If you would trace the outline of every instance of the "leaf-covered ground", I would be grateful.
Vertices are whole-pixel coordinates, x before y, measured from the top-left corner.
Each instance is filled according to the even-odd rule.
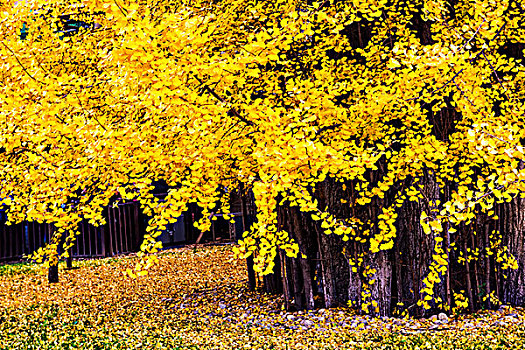
[[[426,320],[373,319],[357,315],[348,309],[320,310],[304,313],[285,313],[280,298],[246,290],[245,262],[233,259],[230,246],[200,248],[195,252],[186,248],[162,253],[160,263],[151,270],[149,275],[135,280],[122,276],[125,269],[134,265],[134,257],[76,262],[77,269],[60,271],[60,284],[48,285],[45,276],[38,274],[38,268],[32,265],[0,266],[0,349],[277,349],[525,349],[525,318],[522,310],[506,308],[465,318],[452,319],[445,323]]]

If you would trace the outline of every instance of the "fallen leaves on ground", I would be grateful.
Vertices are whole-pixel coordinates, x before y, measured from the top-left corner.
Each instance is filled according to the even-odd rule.
[[[520,309],[505,308],[444,321],[387,318],[377,319],[358,315],[346,308],[291,313],[283,311],[281,297],[249,291],[247,287],[245,261],[234,259],[230,246],[200,248],[196,251],[186,248],[163,252],[159,257],[159,262],[145,278],[133,279],[123,276],[123,272],[134,265],[136,257],[127,257],[76,262],[77,269],[60,271],[60,284],[48,285],[45,277],[37,273],[37,267],[30,265],[4,266],[0,268],[0,349],[244,349],[520,349],[525,347],[525,313]]]

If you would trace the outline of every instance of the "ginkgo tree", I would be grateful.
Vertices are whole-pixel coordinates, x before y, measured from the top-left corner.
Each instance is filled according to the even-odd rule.
[[[155,237],[194,202],[203,210],[198,229],[208,230],[214,213],[229,214],[229,194],[242,186],[254,199],[258,217],[235,250],[240,257],[254,256],[256,272],[277,279],[288,308],[315,308],[319,296],[326,307],[349,302],[365,312],[387,314],[397,310],[423,314],[427,310],[458,311],[503,303],[525,303],[523,203],[520,197],[524,189],[524,81],[525,10],[519,1],[372,0],[366,1],[136,1],[71,1],[27,0],[1,3],[0,119],[4,125],[0,133],[0,197],[12,223],[24,220],[53,223],[58,229],[51,242],[32,256],[50,267],[59,262],[58,245],[72,246],[77,225],[84,218],[95,224],[103,224],[102,210],[117,194],[124,199],[137,199],[151,219],[139,256],[143,259],[129,275],[141,275],[157,259],[151,254],[162,247]],[[66,13],[93,26],[70,36],[61,34],[59,16]],[[152,195],[152,181],[164,180],[171,189],[162,203]],[[27,29],[22,40],[22,22]]]

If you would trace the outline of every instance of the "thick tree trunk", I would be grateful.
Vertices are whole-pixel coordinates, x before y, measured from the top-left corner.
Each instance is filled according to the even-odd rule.
[[[422,299],[421,291],[423,288],[423,280],[429,272],[429,267],[431,262],[434,249],[434,238],[430,235],[424,233],[420,224],[420,217],[424,207],[418,202],[406,201],[398,211],[397,230],[397,235],[395,245],[391,255],[394,280],[392,287],[393,291],[392,296],[393,300],[392,307],[400,311],[407,310],[411,315],[422,316],[426,313],[422,307],[417,305],[418,301]],[[436,184],[431,181],[426,181],[427,191],[428,198],[436,199],[439,195]],[[445,289],[442,283],[435,286],[435,294],[445,300],[446,296],[444,292]],[[438,309],[435,305],[433,309]],[[440,277],[444,280],[443,276]]]
[[[434,286],[434,296],[438,301],[432,301],[430,310],[423,309],[417,302],[422,299],[423,280],[428,275],[436,244],[434,236],[424,233],[420,224],[420,217],[423,210],[429,211],[425,201],[411,202],[407,201],[396,211],[398,215],[396,223],[397,233],[393,249],[374,254],[367,252],[367,245],[355,241],[343,242],[339,236],[326,234],[320,226],[320,222],[311,220],[310,215],[302,213],[296,208],[283,207],[279,209],[279,227],[289,232],[299,244],[301,253],[306,254],[307,258],[286,258],[281,252],[280,259],[283,266],[279,268],[286,309],[312,309],[315,305],[315,295],[319,296],[324,307],[344,306],[349,300],[357,308],[374,301],[367,309],[372,312],[380,315],[390,315],[393,310],[406,311],[411,315],[424,316],[443,311],[450,312],[455,305],[454,296],[460,292],[469,299],[468,310],[495,306],[487,296],[491,294],[498,296],[503,303],[514,305],[525,305],[525,200],[517,198],[510,202],[499,206],[499,222],[494,222],[482,213],[471,225],[460,224],[456,233],[450,234],[446,227],[442,234],[442,248],[448,258],[448,269],[439,275],[440,282]],[[339,219],[358,217],[363,223],[375,220],[382,207],[389,206],[388,200],[375,199],[364,208],[341,205],[341,198],[351,203],[353,194],[343,190],[343,186],[330,179],[317,186],[315,194],[321,208],[330,208],[330,213]],[[493,244],[492,230],[499,230],[502,234],[502,245],[506,245],[519,264],[517,270],[501,270],[501,263],[496,261],[496,255],[486,255],[485,249]],[[425,200],[446,199],[448,188],[442,192],[429,173],[422,182]],[[469,260],[463,259],[478,247],[481,252],[479,256]],[[360,256],[365,258],[361,265],[352,266],[349,262]],[[366,276],[366,268],[376,270],[373,275]],[[509,276],[505,280],[503,274]]]
[[[281,263],[281,272],[283,288],[284,304],[286,311],[293,311],[292,299],[293,291],[291,290],[290,277],[289,278],[290,271],[288,267],[289,263],[288,264],[288,259],[284,253],[280,251],[279,255]]]
[[[305,309],[314,309],[313,277],[311,263],[312,259],[312,255],[315,256],[314,249],[311,232],[308,231],[308,224],[304,214],[295,208],[291,208],[288,212],[290,216],[290,228],[293,229],[293,232],[301,249],[300,255],[298,259],[298,266],[301,271],[302,277],[304,305]],[[301,257],[305,253],[306,258]]]
[[[249,215],[246,197],[248,195],[244,191],[242,186],[240,190],[241,208],[242,222],[243,232],[246,232],[250,227],[252,223],[252,220]],[[254,264],[253,256],[249,256],[246,260],[247,267],[248,283],[248,287],[251,291],[256,289],[256,279],[255,272],[253,268]]]
[[[290,259],[290,264],[292,275],[291,273],[292,278],[291,281],[293,284],[293,297],[294,303],[295,308],[299,310],[304,309],[304,292],[302,280],[302,275],[297,262],[297,259]]]
[[[322,263],[322,271],[323,297],[325,307],[332,307],[345,305],[349,299],[358,304],[360,300],[361,292],[361,281],[359,276],[359,272],[353,273],[348,258],[343,254],[343,250],[347,250],[347,254],[357,254],[357,246],[341,241],[341,237],[332,234],[328,236],[320,226],[320,222],[316,222],[314,228],[317,239],[318,248]],[[318,185],[316,192],[320,208],[330,208],[330,212],[338,219],[350,217],[350,208],[348,204],[342,204],[341,199],[348,200],[349,194],[347,190],[344,190],[342,184],[336,182],[331,179],[327,179],[323,183]]]
[[[392,271],[391,262],[388,257],[388,253],[384,251],[368,256],[367,266],[377,271],[373,276],[373,280],[370,285],[371,299],[377,303],[377,311],[374,307],[369,308],[370,314],[374,315],[383,316],[390,315],[391,311],[391,301],[392,297],[391,292],[392,291],[391,287]]]
[[[319,254],[321,269],[320,278],[322,286],[324,305],[327,308],[336,306],[338,304],[335,286],[336,281],[334,268],[333,264],[334,260],[332,252],[330,248],[330,237],[321,232],[321,230],[316,228],[316,234],[319,250]]]
[[[264,288],[265,292],[272,294],[281,294],[283,291],[283,286],[281,272],[281,264],[280,257],[277,255],[274,261],[275,265],[272,273],[264,276],[263,278]]]
[[[285,268],[281,269],[283,273],[279,276],[281,280],[281,287],[285,294],[285,299],[293,298],[293,303],[291,299],[285,301],[287,308],[310,309],[314,309],[314,282],[315,260],[316,254],[314,241],[315,237],[310,235],[309,225],[304,215],[296,208],[279,208],[279,227],[288,232],[295,238],[301,248],[298,259],[287,258],[281,251],[280,258],[280,262]],[[306,258],[301,257],[304,254]]]
[[[517,261],[519,267],[515,270],[510,269],[502,271],[508,278],[501,278],[502,282],[501,294],[500,298],[503,303],[515,306],[525,306],[525,199],[516,197],[509,203],[502,204],[503,210],[503,215],[499,218],[502,225],[501,230],[503,238],[503,243],[507,246],[509,251]]]
[[[248,287],[251,291],[256,289],[256,277],[254,269],[254,260],[253,256],[249,256],[246,260],[247,266],[248,283]]]

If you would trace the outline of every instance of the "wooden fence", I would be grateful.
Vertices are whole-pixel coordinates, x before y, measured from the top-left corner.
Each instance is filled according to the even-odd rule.
[[[143,219],[137,202],[131,202],[105,209],[106,221],[104,226],[95,227],[84,220],[79,224],[79,233],[72,251],[72,256],[77,258],[104,257],[138,251],[143,237]],[[53,233],[54,227],[50,224],[44,224],[33,222],[24,222],[9,226],[5,225],[6,218],[4,213],[0,213],[0,261],[12,261],[20,259],[48,243]]]
[[[141,213],[139,202],[131,202],[108,207],[103,211],[107,222],[104,226],[94,227],[85,220],[80,223],[79,230],[71,255],[75,258],[87,258],[106,257],[138,251],[143,240],[147,218]],[[54,230],[53,225],[33,222],[24,222],[9,226],[5,225],[5,213],[0,212],[0,262],[17,261],[30,254],[50,241]],[[169,225],[159,238],[165,247],[187,244],[195,242],[200,233],[193,225],[202,215],[198,207],[192,202],[188,211],[181,216],[177,222]],[[241,213],[236,211],[233,215],[233,223],[225,219],[219,214],[213,222],[210,232],[205,233],[200,243],[222,241],[229,241],[241,238],[243,227]]]

